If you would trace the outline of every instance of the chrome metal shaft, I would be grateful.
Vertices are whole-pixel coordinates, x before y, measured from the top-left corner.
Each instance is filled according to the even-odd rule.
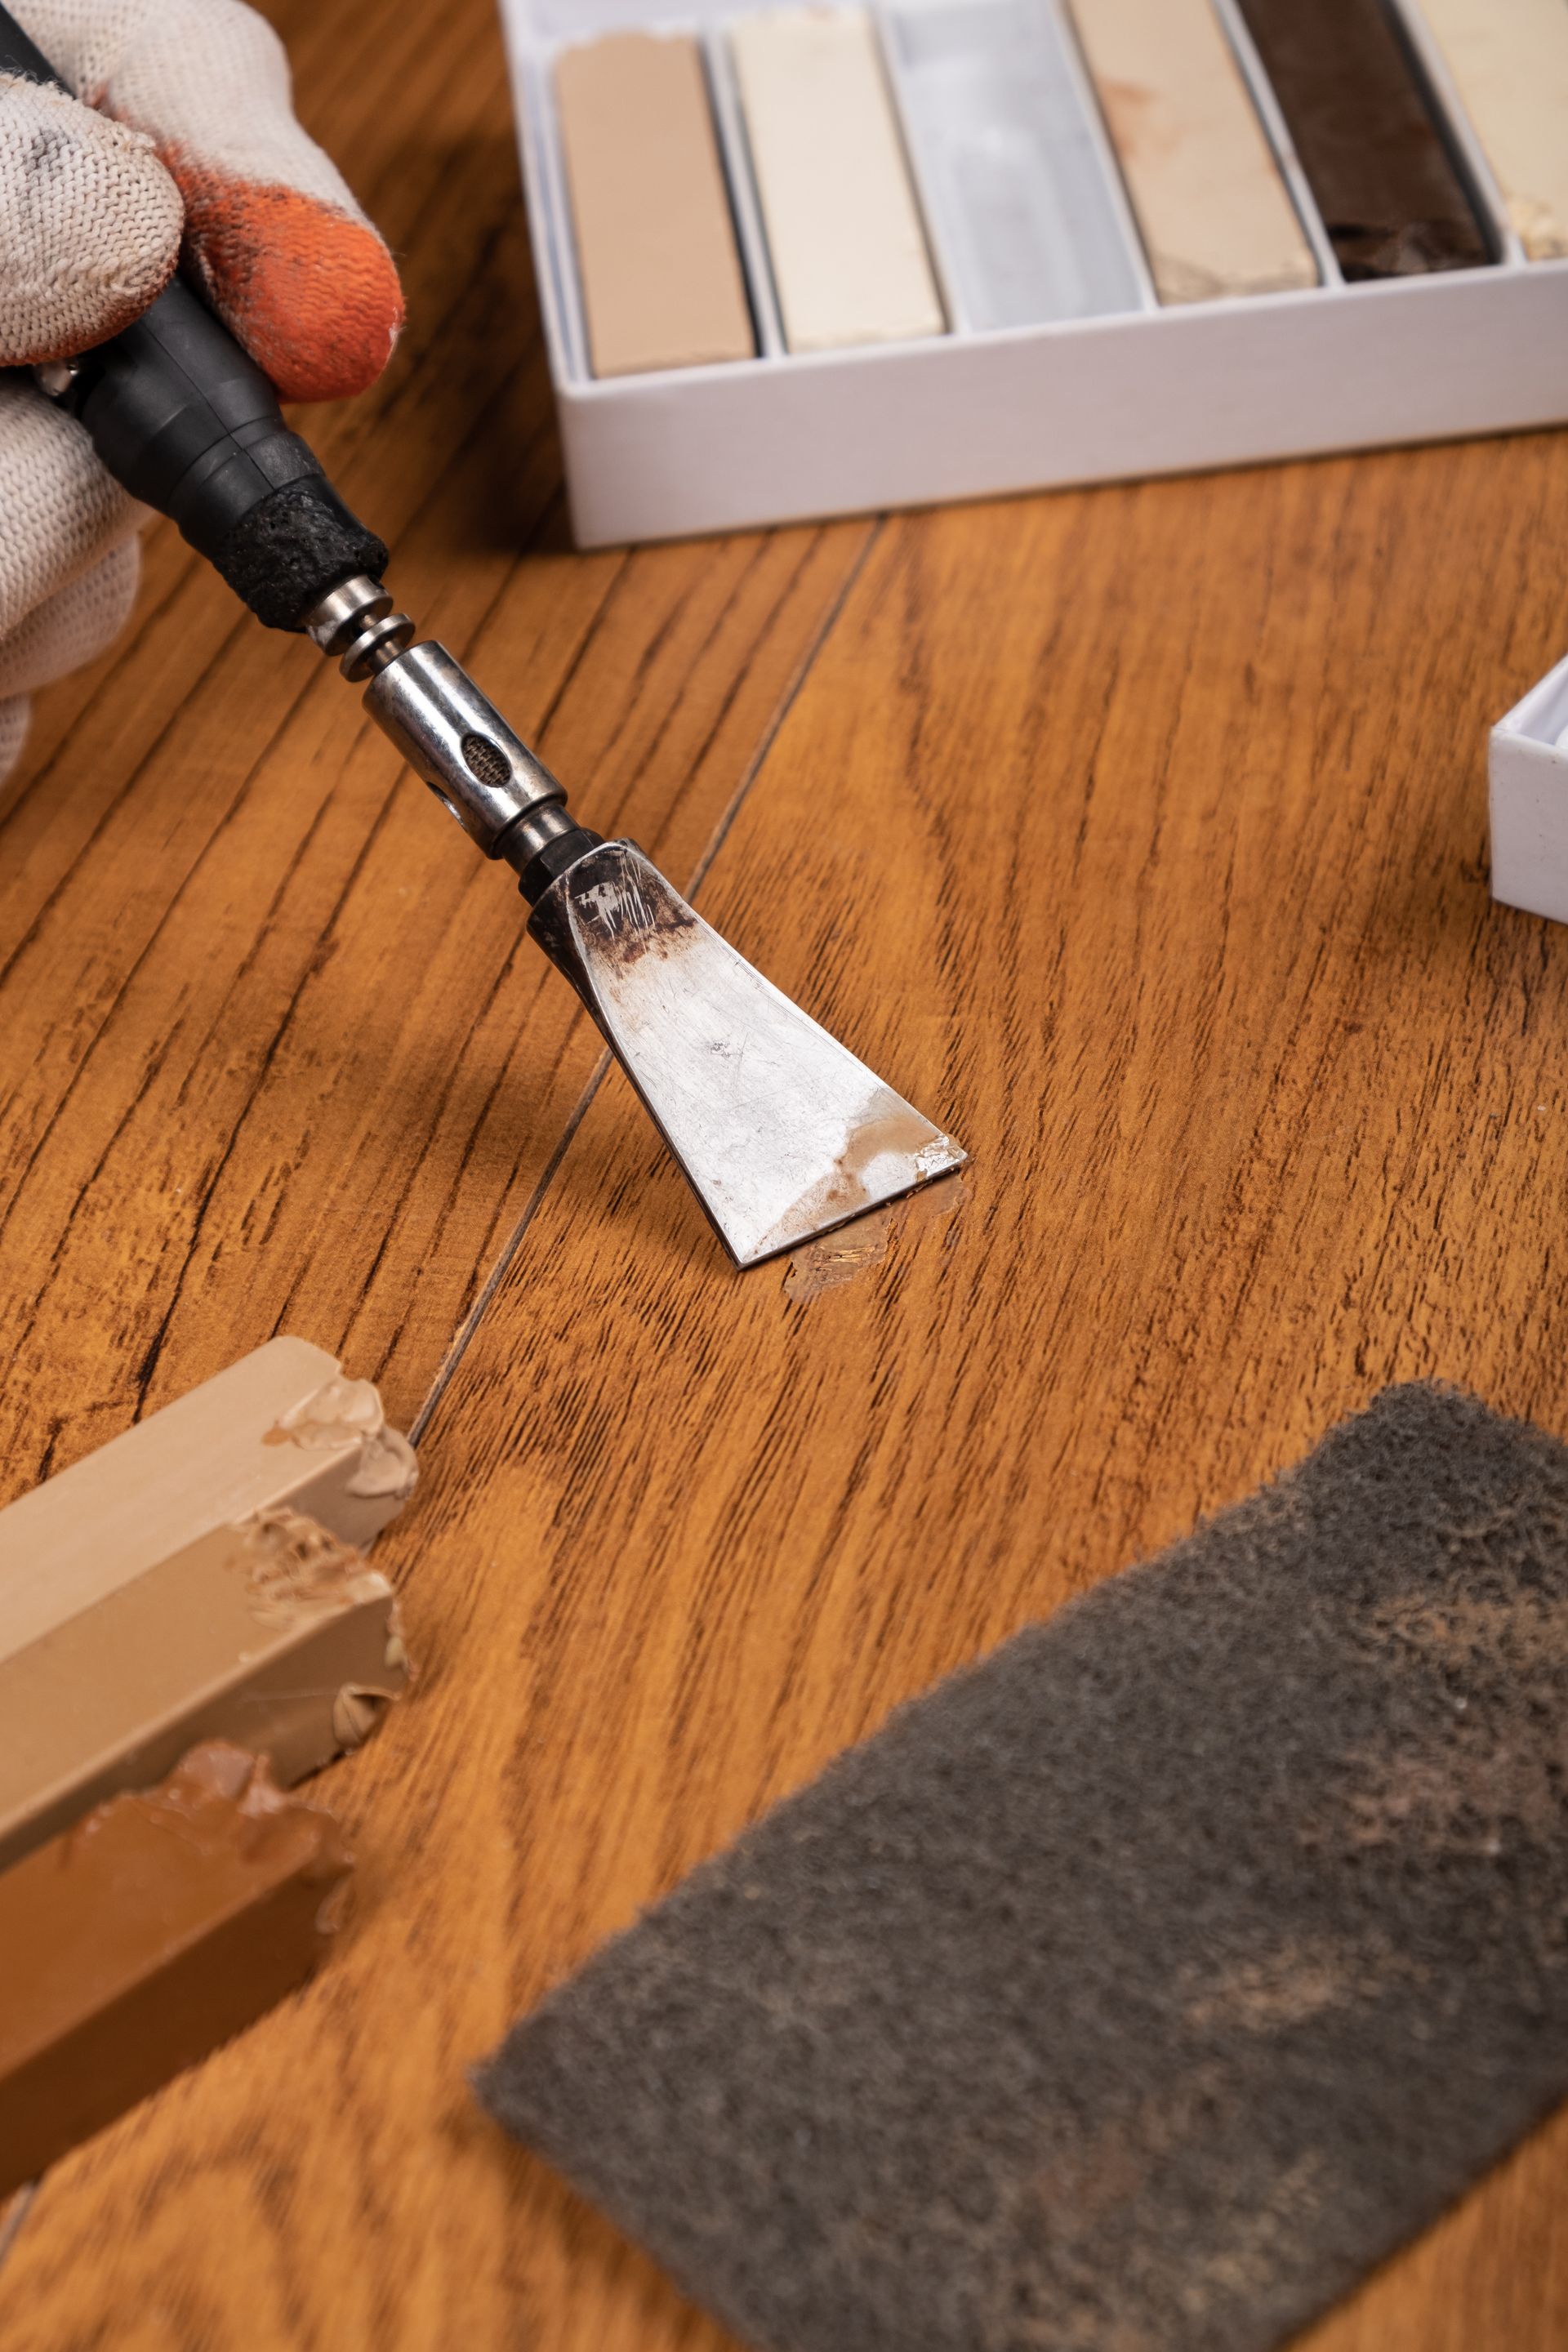
[[[567,814],[563,789],[441,646],[412,643],[414,628],[378,582],[366,576],[333,591],[309,618],[310,635],[364,690],[369,711],[485,854],[512,865],[532,910],[528,929],[572,984],[634,1085],[737,1265],[749,1265],[787,1250],[960,1166],[964,1151],[745,961],[671,887],[633,842],[599,839]]]
[[[414,622],[394,609],[392,597],[379,582],[359,577],[333,591],[311,614],[306,626],[314,642],[355,682],[365,680],[364,706],[404,756],[444,803],[485,856],[505,858],[521,871],[549,846],[578,830],[564,806],[565,788],[526,746],[446,648],[434,642],[413,643]]]

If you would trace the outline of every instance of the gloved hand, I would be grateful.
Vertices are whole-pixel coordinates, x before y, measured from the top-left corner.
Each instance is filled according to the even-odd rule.
[[[275,33],[241,0],[9,0],[14,16],[79,99],[0,74],[0,369],[74,355],[120,331],[153,301],[182,258],[210,302],[288,401],[338,399],[366,388],[387,363],[403,319],[395,265],[336,170],[293,118],[288,62]],[[29,691],[100,654],[129,617],[140,571],[136,531],[146,516],[100,466],[84,431],[22,376],[0,377],[0,780],[16,760],[26,730]]]

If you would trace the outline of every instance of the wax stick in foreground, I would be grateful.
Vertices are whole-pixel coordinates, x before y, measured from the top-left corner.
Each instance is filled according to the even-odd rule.
[[[258,1759],[216,1742],[194,1750],[160,1788],[114,1799],[0,1876],[0,2196],[34,2177],[74,2145],[247,2024],[307,1977],[329,1946],[343,1908],[351,1861],[334,1820],[319,1806],[280,1794]]]
[[[111,1793],[155,1782],[196,1742],[222,1737],[267,1756],[279,1780],[288,1785],[363,1741],[406,1683],[407,1669],[392,1586],[362,1555],[301,1515],[280,1509],[202,1537],[136,1579],[72,1610],[36,1640],[0,1658],[0,1867],[15,1861]]]
[[[195,1741],[220,1736],[270,1753],[279,1778],[295,1779],[361,1739],[407,1677],[390,1585],[355,1548],[375,1535],[414,1488],[413,1450],[385,1423],[374,1387],[342,1379],[335,1358],[300,1339],[279,1339],[258,1349],[0,1511],[0,1867],[113,1791],[158,1780]]]
[[[342,1379],[337,1359],[300,1339],[284,1337],[270,1341],[37,1486],[0,1512],[0,1655],[40,1635],[84,1598],[97,1598],[213,1529],[279,1507],[302,1512],[350,1544],[363,1546],[390,1520],[415,1488],[417,1465],[405,1439],[388,1428],[373,1384]]]

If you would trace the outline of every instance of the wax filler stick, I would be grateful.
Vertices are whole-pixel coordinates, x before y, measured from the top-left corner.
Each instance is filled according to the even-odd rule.
[[[205,1738],[228,1737],[264,1755],[286,1786],[363,1742],[408,1680],[393,1587],[362,1555],[300,1514],[277,1509],[201,1538],[138,1576],[61,1613],[39,1639],[8,1651],[0,1622],[0,1868],[19,1857],[112,1792],[146,1786],[170,1770],[184,1750]]]
[[[299,1339],[278,1338],[0,1510],[0,1868],[21,1857],[107,1795],[156,1781],[197,1741],[221,1736],[268,1755],[279,1780],[292,1781],[366,1738],[408,1677],[391,1585],[356,1548],[372,1539],[415,1488],[413,1449],[385,1424],[374,1387],[342,1378],[335,1358]]]
[[[1170,305],[1316,286],[1319,270],[1212,0],[1068,0],[1114,141],[1162,301]]]
[[[247,2025],[308,1976],[328,1948],[344,1910],[351,1861],[334,1819],[318,1805],[279,1792],[262,1761],[216,1741],[196,1748],[157,1789],[114,1798],[0,1877],[0,2196],[38,2174],[68,2149]]]
[[[864,8],[808,6],[762,10],[735,18],[729,34],[786,342],[796,352],[942,335],[946,324],[871,16]]]
[[[307,445],[286,426],[270,383],[186,282],[177,278],[132,327],[93,351],[34,371],[44,390],[83,424],[106,467],[136,498],[167,514],[265,625],[308,634],[351,681],[365,683],[364,707],[487,856],[510,864],[531,907],[530,932],[572,983],[631,1080],[735,1262],[745,1266],[791,1248],[962,1163],[964,1152],[752,969],[698,916],[630,840],[603,840],[567,814],[564,791],[443,646],[421,642],[380,581],[388,550],[339,499]],[[0,8],[0,69],[66,88],[16,20]]]
[[[1422,12],[1486,152],[1513,228],[1531,259],[1568,258],[1568,10],[1556,0],[1423,0]]]
[[[1394,9],[1378,0],[1239,0],[1240,12],[1260,56],[1343,275],[1352,282],[1479,268],[1493,259],[1477,214],[1396,28]]]
[[[486,2105],[595,2200],[759,2352],[1263,2352],[1281,2342],[1441,2209],[1568,2089],[1568,1449],[1452,1391],[1394,1388],[1285,1476],[1143,1567],[1110,1580],[911,1706],[707,1864],[522,2022],[479,2079]]]
[[[556,60],[554,80],[563,162],[570,191],[576,256],[594,373],[600,377],[752,358],[755,342],[701,56],[694,37],[625,31],[566,48]]]

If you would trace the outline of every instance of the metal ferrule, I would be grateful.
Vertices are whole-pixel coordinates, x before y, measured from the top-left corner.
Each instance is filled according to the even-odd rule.
[[[434,641],[413,646],[414,625],[378,580],[358,575],[331,591],[308,615],[304,625],[315,644],[354,682],[369,678],[363,700],[372,716],[488,857],[505,856],[523,874],[545,853],[561,859],[552,845],[581,832],[564,808],[565,790],[519,738],[446,649]]]
[[[361,574],[329,593],[307,617],[305,626],[311,638],[329,657],[338,657],[342,674],[353,682],[359,682],[384,666],[412,642],[415,632],[413,620],[394,609],[394,600],[380,582]]]
[[[329,656],[340,656],[368,623],[392,613],[394,598],[380,582],[363,575],[353,578],[329,593],[307,616],[304,627],[319,648]]]
[[[447,651],[437,643],[426,642],[399,653],[376,672],[364,691],[365,707],[422,778],[446,803],[486,856],[500,856],[504,837],[521,824],[530,842],[536,834],[541,843],[571,825],[560,808],[565,789],[522,742]]]

